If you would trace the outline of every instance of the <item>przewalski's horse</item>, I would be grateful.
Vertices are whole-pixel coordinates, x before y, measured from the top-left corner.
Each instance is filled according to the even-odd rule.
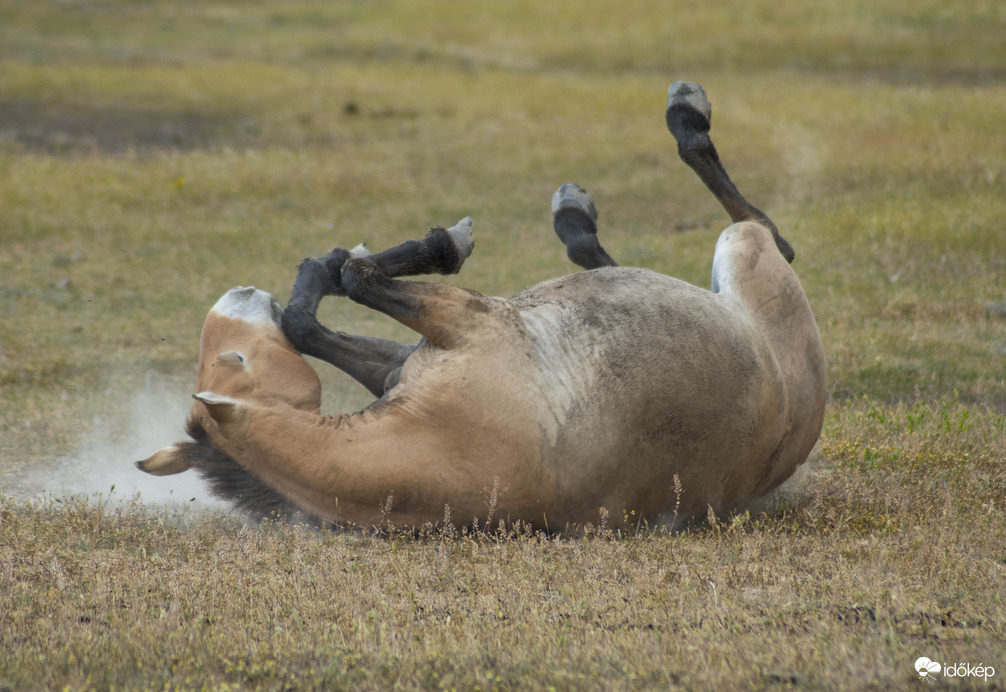
[[[493,502],[495,517],[545,528],[598,521],[600,508],[655,522],[728,507],[770,491],[788,478],[809,454],[821,431],[825,401],[825,360],[817,326],[798,279],[788,264],[794,253],[771,221],[742,197],[723,169],[708,134],[711,108],[700,86],[676,81],[669,89],[666,119],[682,157],[724,206],[734,223],[721,233],[714,254],[711,292],[645,269],[618,267],[597,242],[595,205],[583,189],[564,184],[552,199],[554,227],[575,263],[590,270],[538,284],[507,300],[456,287],[398,280],[396,276],[457,272],[472,248],[470,220],[371,256],[362,247],[302,261],[287,310],[265,292],[250,288],[232,289],[209,313],[202,332],[197,392],[188,425],[192,440],[161,450],[137,465],[151,474],[169,474],[197,468],[220,494],[251,514],[298,511],[331,522],[417,526],[451,516],[463,522],[486,517]],[[316,320],[317,305],[325,295],[341,295],[395,318],[424,337],[415,346],[329,331]],[[343,369],[379,398],[364,410],[350,415],[321,416],[319,379],[300,354],[309,354]]]

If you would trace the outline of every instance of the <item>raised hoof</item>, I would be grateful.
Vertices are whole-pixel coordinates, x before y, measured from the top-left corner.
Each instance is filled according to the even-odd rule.
[[[447,231],[458,253],[461,264],[470,256],[474,246],[472,223],[471,217],[466,217],[447,230]]]
[[[551,201],[551,210],[554,217],[562,209],[577,209],[587,214],[591,221],[596,223],[598,214],[592,199],[585,189],[574,183],[565,183],[554,194]]]
[[[668,89],[667,109],[668,113],[672,107],[685,107],[695,110],[703,116],[707,122],[711,122],[711,105],[703,88],[696,83],[684,81],[676,81],[670,85]]]
[[[361,243],[349,251],[349,258],[362,258],[369,257],[371,254],[365,243]]]

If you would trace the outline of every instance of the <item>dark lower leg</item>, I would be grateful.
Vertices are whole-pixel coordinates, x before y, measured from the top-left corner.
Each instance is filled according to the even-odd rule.
[[[386,313],[412,327],[419,316],[420,296],[426,289],[402,289],[408,282],[397,282],[389,277],[426,273],[456,273],[470,254],[474,245],[470,217],[449,229],[433,228],[420,240],[409,241],[372,256],[362,245],[352,250],[336,249],[322,259],[305,259],[300,264],[290,300],[282,318],[284,334],[300,352],[323,360],[346,372],[378,397],[397,382],[397,374],[408,357],[418,347],[381,339],[330,331],[317,321],[317,309],[323,297],[330,295],[349,296],[356,301]],[[427,284],[410,284],[421,288]]]
[[[416,347],[378,338],[359,336],[329,330],[318,322],[316,312],[321,299],[325,295],[335,294],[333,277],[319,260],[308,259],[301,262],[291,298],[282,318],[282,327],[286,336],[301,353],[318,358],[342,370],[359,382],[377,397],[384,393],[389,374],[399,369]],[[339,280],[338,291],[344,295],[341,283],[341,275],[336,275]]]
[[[793,261],[794,251],[787,241],[780,235],[774,223],[762,212],[744,198],[730,179],[721,163],[714,145],[708,134],[710,127],[711,107],[702,88],[697,84],[685,82],[674,82],[669,89],[667,107],[665,117],[668,128],[677,141],[679,156],[693,170],[726,210],[734,222],[753,221],[763,225],[772,232],[779,250],[789,262]]]
[[[330,273],[333,290],[325,295],[345,295],[341,281],[341,271],[344,263],[353,257],[366,257],[375,264],[386,277],[412,276],[424,274],[453,274],[458,272],[471,252],[474,244],[472,237],[471,219],[467,217],[449,229],[439,227],[431,228],[423,239],[409,240],[391,248],[375,254],[370,254],[361,246],[351,252],[338,248],[320,260]]]
[[[469,255],[473,245],[471,237],[471,221],[467,218],[449,230],[439,227],[430,229],[424,239],[407,241],[387,250],[372,255],[368,258],[375,263],[384,275],[389,277],[412,276],[424,274],[438,274],[447,275],[457,273]]]
[[[592,200],[584,189],[574,184],[568,183],[560,187],[554,195],[552,201],[553,222],[554,230],[567,249],[567,255],[572,262],[588,270],[600,267],[617,265],[602,247],[597,237],[597,213]]]
[[[465,218],[450,229],[432,228],[423,239],[409,241],[372,256],[363,245],[348,251],[338,247],[322,259],[306,259],[301,262],[290,300],[282,319],[283,330],[289,340],[301,353],[324,360],[347,373],[376,395],[381,397],[387,385],[393,386],[402,365],[416,347],[383,339],[353,335],[329,330],[317,321],[317,309],[323,297],[330,295],[345,296],[348,290],[343,284],[343,267],[353,260],[366,258],[367,266],[376,267],[377,274],[386,277],[428,273],[455,274],[470,254],[474,244],[470,218]],[[410,311],[394,304],[395,290],[384,300],[377,292],[372,299],[385,307],[383,311],[403,316]]]

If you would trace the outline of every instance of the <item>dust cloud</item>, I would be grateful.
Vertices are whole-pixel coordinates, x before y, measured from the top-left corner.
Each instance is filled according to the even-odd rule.
[[[80,423],[87,429],[77,450],[71,455],[23,471],[12,485],[10,478],[0,479],[4,492],[23,499],[47,497],[62,498],[74,496],[95,497],[112,505],[136,503],[151,507],[169,507],[175,510],[185,506],[198,510],[226,510],[229,505],[213,497],[195,472],[189,471],[173,476],[157,477],[141,472],[133,464],[161,448],[186,439],[184,423],[192,401],[189,393],[175,386],[150,379],[140,389],[125,396],[109,395],[117,402],[105,408],[103,413]]]

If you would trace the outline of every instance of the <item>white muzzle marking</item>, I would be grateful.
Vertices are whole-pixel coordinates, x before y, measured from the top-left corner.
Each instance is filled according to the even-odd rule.
[[[282,308],[278,301],[269,293],[253,287],[237,287],[232,289],[219,299],[211,311],[226,317],[252,323],[264,323],[280,326],[281,322]]]

